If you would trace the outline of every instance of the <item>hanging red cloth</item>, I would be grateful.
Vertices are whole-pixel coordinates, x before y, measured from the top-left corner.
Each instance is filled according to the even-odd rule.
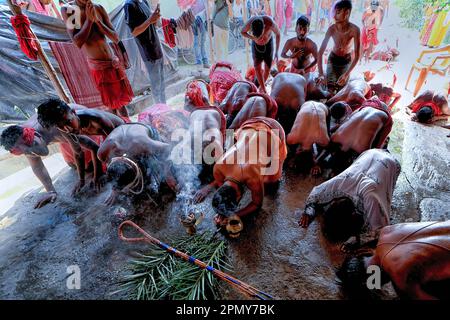
[[[27,57],[33,60],[37,60],[38,44],[37,40],[32,32],[30,28],[30,21],[27,16],[22,14],[20,14],[11,17],[11,22],[14,29],[16,33],[21,49]]]
[[[161,18],[162,26],[165,42],[172,48],[174,48],[176,45],[175,38],[175,34],[173,29],[171,25],[170,19]]]

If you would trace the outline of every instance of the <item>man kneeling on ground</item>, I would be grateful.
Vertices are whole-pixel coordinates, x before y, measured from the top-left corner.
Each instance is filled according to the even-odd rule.
[[[159,188],[161,182],[166,182],[169,187],[173,190],[177,190],[177,183],[170,170],[170,166],[167,160],[170,154],[172,147],[170,144],[162,142],[156,129],[142,123],[128,123],[117,128],[111,132],[102,144],[98,151],[98,157],[102,162],[107,163],[107,172],[109,180],[113,180],[113,188],[111,193],[104,203],[112,205],[120,193],[129,193],[137,195],[150,190],[152,186]]]
[[[216,225],[225,226],[232,215],[243,217],[262,208],[265,186],[277,184],[281,177],[283,164],[287,154],[284,130],[276,120],[264,117],[256,117],[245,122],[236,133],[236,142],[216,163],[213,171],[214,181],[197,192],[194,199],[197,203],[203,201],[210,192],[217,188],[213,200],[213,206],[218,215],[216,219]],[[240,210],[238,206],[246,187],[251,191],[252,202]]]
[[[390,219],[392,197],[396,182],[401,169],[399,162],[387,151],[379,149],[372,149],[363,153],[347,170],[314,188],[305,202],[305,209],[299,222],[300,227],[306,228],[319,213],[323,211],[323,232],[332,241],[346,241],[342,247],[343,251],[351,249],[363,242],[368,242],[376,239],[380,228],[389,225]]]
[[[40,105],[37,110],[39,123],[44,127],[49,128],[53,127],[60,131],[65,133],[73,139],[77,140],[80,135],[102,136],[104,138],[114,129],[124,123],[123,119],[109,112],[93,109],[84,108],[86,109],[74,108],[74,104],[70,105],[59,99],[50,99]],[[101,164],[95,161],[94,172],[94,181],[97,191],[101,188],[104,182],[101,178],[103,174]],[[91,139],[87,137],[85,139],[91,140],[90,143],[98,149],[98,144]],[[81,180],[78,191],[83,187],[84,183]]]
[[[341,281],[341,285],[348,296],[363,299],[367,293],[368,267],[373,266],[380,267],[382,284],[386,283],[391,280],[397,293],[401,298],[425,300],[443,299],[450,300],[450,221],[444,222],[431,222],[403,223],[385,227],[381,230],[377,245],[371,254],[361,254],[356,257],[348,257],[337,274]]]
[[[79,190],[79,185],[84,185],[85,177],[85,156],[81,147],[85,148],[93,155],[92,159],[95,168],[98,161],[96,157],[97,147],[88,137],[78,135],[78,139],[71,139],[69,135],[64,132],[58,130],[54,127],[48,128],[42,126],[37,120],[37,115],[33,115],[30,119],[20,125],[13,125],[6,128],[1,134],[0,143],[3,147],[14,155],[18,156],[23,155],[27,158],[33,172],[43,185],[47,193],[41,197],[34,208],[40,208],[55,201],[57,197],[57,192],[53,184],[50,176],[41,158],[49,154],[48,145],[56,142],[61,144],[61,149],[66,148],[70,154],[71,163],[65,158],[68,164],[77,168],[79,179],[74,191]]]

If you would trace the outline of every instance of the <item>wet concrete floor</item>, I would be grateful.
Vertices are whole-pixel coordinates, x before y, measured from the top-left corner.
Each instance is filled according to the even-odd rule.
[[[125,294],[110,295],[117,289],[117,282],[123,275],[127,262],[136,250],[145,249],[145,245],[123,243],[117,237],[117,227],[120,221],[113,213],[117,207],[109,208],[102,204],[108,193],[107,189],[99,196],[89,190],[72,202],[70,191],[76,179],[76,173],[66,168],[55,184],[60,196],[56,202],[38,210],[33,209],[39,190],[34,191],[18,200],[14,206],[1,217],[0,230],[0,299],[125,299]],[[312,188],[323,180],[304,176],[291,169],[286,169],[277,193],[266,195],[262,211],[246,221],[245,231],[239,239],[229,241],[229,253],[234,269],[234,276],[280,299],[342,299],[334,272],[344,257],[339,250],[339,245],[329,243],[321,234],[319,225],[320,221],[316,221],[305,231],[296,224],[300,216],[294,211],[303,208],[305,199]],[[446,138],[448,131],[437,127],[418,125],[402,118],[397,120],[391,137],[390,149],[402,163],[402,171],[395,189],[393,204],[392,223],[432,220],[450,219],[450,186],[449,182],[450,162],[450,139]],[[135,199],[133,204],[124,200],[120,205],[135,214],[130,217],[150,233],[164,241],[168,236],[181,235],[185,232],[178,219],[183,202],[170,195],[164,195],[156,208],[151,202],[144,199]],[[66,287],[67,268],[73,265],[79,266],[81,274],[81,287],[78,291]],[[214,229],[209,197],[199,208],[207,215],[198,230]],[[383,299],[396,299],[391,287],[387,284],[379,296]],[[225,299],[240,299],[245,298],[233,290],[225,289],[223,293]]]

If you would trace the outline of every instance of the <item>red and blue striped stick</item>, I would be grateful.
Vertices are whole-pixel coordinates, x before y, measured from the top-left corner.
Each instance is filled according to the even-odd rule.
[[[202,261],[196,258],[178,250],[153,237],[133,222],[128,220],[123,222],[122,222],[118,229],[119,237],[121,240],[129,242],[145,242],[154,244],[165,250],[186,261],[210,272],[218,278],[227,282],[242,292],[252,297],[264,300],[274,299],[272,296],[249,285],[229,275],[206,264]],[[123,229],[127,225],[136,229],[144,237],[129,238],[124,236]]]

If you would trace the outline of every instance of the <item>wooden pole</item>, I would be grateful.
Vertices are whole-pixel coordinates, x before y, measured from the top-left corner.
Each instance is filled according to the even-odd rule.
[[[58,78],[55,70],[51,64],[40,43],[33,31],[31,30],[32,34],[36,40],[37,44],[38,52],[38,57],[47,75],[52,82],[57,93],[61,100],[65,101],[67,103],[71,103],[72,101],[70,97],[64,88],[62,84]],[[22,13],[21,8],[12,3],[12,0],[7,0],[9,6],[11,11],[14,16]]]
[[[245,48],[246,56],[247,70],[250,66],[249,51],[249,44],[248,39],[244,38]],[[246,0],[242,0],[243,10],[243,18],[244,26],[247,22],[247,9]]]
[[[211,65],[214,65],[215,61],[214,56],[213,39],[212,34],[212,26],[211,22],[212,22],[211,18],[210,5],[210,0],[207,0],[206,3],[206,7],[207,23],[207,27],[210,45],[210,61]]]

